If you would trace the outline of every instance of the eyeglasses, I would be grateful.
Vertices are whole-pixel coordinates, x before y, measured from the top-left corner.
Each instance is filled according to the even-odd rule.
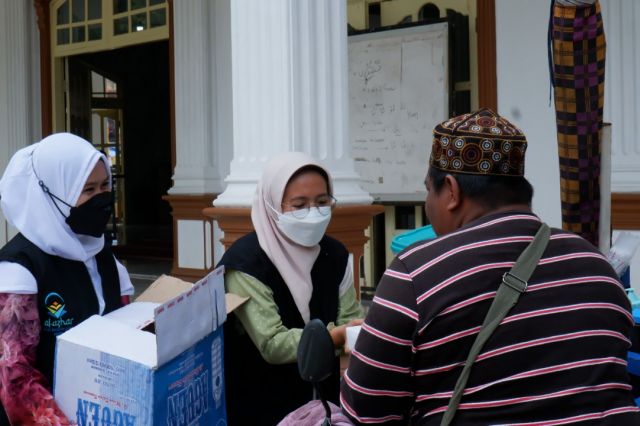
[[[321,215],[326,216],[330,214],[331,210],[335,207],[337,200],[333,196],[329,195],[327,196],[323,196],[316,199],[315,203],[307,203],[303,204],[293,203],[282,203],[282,206],[286,206],[292,209],[287,212],[293,216],[298,219],[302,219],[306,217],[309,213],[312,207],[316,207],[316,208]]]

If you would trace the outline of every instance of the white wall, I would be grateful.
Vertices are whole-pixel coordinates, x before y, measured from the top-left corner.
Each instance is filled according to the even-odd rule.
[[[535,188],[533,203],[534,211],[551,226],[561,227],[559,171],[554,107],[549,101],[549,78],[547,54],[547,33],[549,14],[549,2],[537,0],[496,0],[496,31],[498,112],[515,123],[523,130],[528,140],[525,170],[526,176]]]
[[[605,78],[605,96],[604,119],[612,123],[612,192],[640,192],[640,85],[637,78],[640,73],[640,32],[636,27],[640,17],[640,3],[636,0],[600,0],[607,44]],[[630,281],[636,292],[640,295],[640,250],[638,250],[631,262]],[[640,231],[634,231],[633,234],[640,236]]]
[[[547,53],[547,34],[549,14],[549,3],[537,0],[496,0],[496,16],[498,103],[499,112],[520,126],[527,136],[529,144],[527,155],[526,174],[536,190],[533,209],[552,226],[561,226],[559,172],[554,107],[549,102],[549,77]],[[640,142],[638,138],[640,86],[636,81],[640,67],[640,32],[635,29],[640,10],[637,0],[600,0],[607,43],[604,119],[612,124],[612,192],[640,192]],[[631,263],[631,283],[640,294],[640,250]]]
[[[640,3],[636,0],[600,0],[607,47],[606,52],[604,120],[612,123],[612,186],[613,192],[640,192],[640,102],[640,85],[637,78],[640,73],[640,32],[635,28],[640,19]]]

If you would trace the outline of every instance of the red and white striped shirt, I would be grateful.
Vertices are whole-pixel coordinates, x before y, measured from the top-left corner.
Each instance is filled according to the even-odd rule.
[[[560,425],[591,421],[599,425],[640,424],[640,412],[631,395],[625,363],[633,322],[627,297],[610,265],[597,249],[578,236],[554,228],[546,250],[530,280],[528,289],[487,342],[474,364],[454,422],[460,424]],[[504,274],[531,241],[540,225],[539,219],[532,214],[511,212],[489,215],[473,222],[455,232],[431,241],[416,244],[399,254],[384,274],[345,373],[341,393],[342,410],[357,424],[384,423],[438,425],[464,363]]]

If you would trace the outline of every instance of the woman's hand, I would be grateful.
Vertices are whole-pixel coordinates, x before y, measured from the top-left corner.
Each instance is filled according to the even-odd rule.
[[[363,319],[353,319],[349,323],[339,326],[335,327],[329,331],[332,340],[335,348],[341,348],[345,345],[346,339],[346,328],[348,327],[360,325],[363,323]]]

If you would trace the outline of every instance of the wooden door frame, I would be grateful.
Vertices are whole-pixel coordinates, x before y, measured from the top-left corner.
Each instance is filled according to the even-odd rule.
[[[495,0],[477,0],[477,19],[476,23],[477,39],[478,79],[478,86],[479,106],[490,108],[497,113],[497,81],[496,58],[496,30],[495,7]]]
[[[50,6],[51,0],[33,0],[39,34],[40,64],[41,113],[41,129],[43,138],[53,133],[52,76],[52,58],[51,49]],[[169,83],[170,91],[169,95],[170,109],[171,154],[172,168],[175,168],[176,162],[175,114],[174,90],[175,86],[174,77],[174,52],[173,29],[173,0],[167,0],[169,16]]]
[[[50,22],[50,0],[34,0],[34,5],[39,33],[40,65],[41,112],[41,124],[42,138],[49,135],[53,132],[52,123],[52,90],[51,53]]]

